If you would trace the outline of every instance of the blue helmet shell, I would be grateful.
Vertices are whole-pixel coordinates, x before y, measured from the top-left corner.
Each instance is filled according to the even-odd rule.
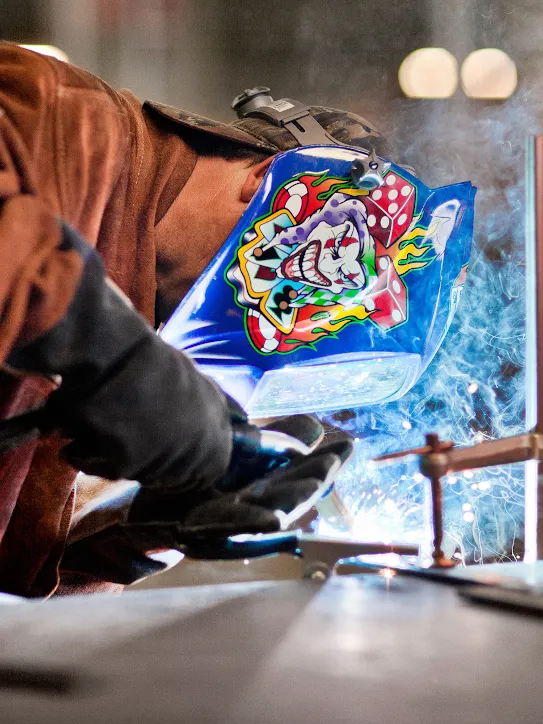
[[[475,188],[468,182],[431,190],[403,168],[387,163],[383,186],[370,191],[357,188],[350,175],[353,160],[360,157],[361,150],[335,146],[309,146],[280,153],[273,161],[259,189],[229,237],[162,330],[163,339],[182,350],[255,416],[264,417],[304,411],[325,411],[377,403],[398,398],[416,382],[439,348],[458,305],[471,250]]]

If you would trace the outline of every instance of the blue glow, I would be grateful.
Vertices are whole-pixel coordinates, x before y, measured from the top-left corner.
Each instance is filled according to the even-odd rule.
[[[354,516],[358,536],[367,539],[376,537],[409,540],[411,536],[428,541],[428,511],[416,459],[383,468],[368,468],[368,459],[380,454],[424,444],[424,435],[432,430],[461,445],[524,432],[525,399],[524,360],[525,313],[524,242],[524,159],[526,135],[543,130],[529,110],[540,106],[541,90],[521,91],[507,103],[486,105],[463,102],[409,105],[398,120],[398,146],[403,148],[404,157],[435,184],[454,178],[470,178],[479,189],[476,201],[474,247],[461,303],[446,340],[424,375],[400,401],[326,418],[359,438],[356,458],[338,482],[338,492]],[[523,555],[524,515],[524,466],[515,465],[459,474],[444,480],[446,552],[452,555],[456,549],[464,561],[516,560]],[[331,533],[325,522],[321,527]]]

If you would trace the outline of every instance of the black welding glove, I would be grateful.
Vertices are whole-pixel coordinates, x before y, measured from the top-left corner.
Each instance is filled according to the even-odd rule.
[[[165,565],[148,554],[161,549],[176,549],[193,558],[216,560],[240,557],[240,546],[243,550],[243,557],[290,550],[291,542],[266,541],[265,549],[249,550],[254,544],[264,543],[258,538],[244,545],[230,540],[231,536],[242,534],[270,533],[295,527],[296,522],[330,487],[342,464],[352,451],[350,440],[321,445],[308,455],[294,457],[283,466],[236,490],[231,490],[232,480],[227,481],[228,492],[224,490],[224,480],[205,490],[196,491],[141,488],[133,500],[128,518],[86,537],[77,537],[67,548],[61,565],[64,572],[88,576],[92,579],[128,584],[165,569]],[[286,425],[297,430],[308,421],[291,419]],[[310,420],[309,427],[315,427]]]
[[[321,445],[307,455],[292,456],[284,465],[242,484],[235,485],[231,477],[227,476],[208,489],[195,491],[190,494],[185,490],[154,490],[142,488],[134,499],[125,530],[136,537],[148,539],[139,546],[153,548],[161,544],[165,547],[197,551],[199,541],[209,546],[210,539],[223,540],[230,536],[241,534],[268,533],[288,529],[329,491],[341,467],[351,455],[353,448],[351,440]]]
[[[232,420],[233,450],[229,468],[221,480],[221,490],[237,490],[251,482],[262,477],[276,468],[284,465],[300,455],[305,455],[324,438],[324,428],[317,418],[310,415],[294,415],[279,419],[261,427],[249,423],[245,412],[233,399],[227,398]]]
[[[252,457],[247,455],[249,445],[244,443],[245,464],[237,453],[226,475],[211,486],[188,490],[186,486],[175,489],[141,487],[128,492],[127,499],[132,506],[121,505],[122,516],[115,515],[116,524],[99,527],[102,517],[101,507],[86,516],[72,532],[72,540],[65,553],[62,564],[63,572],[71,571],[77,575],[85,574],[94,579],[128,584],[164,569],[165,565],[147,554],[162,549],[178,549],[190,557],[213,559],[239,558],[240,554],[239,541],[233,545],[228,536],[239,534],[268,533],[295,527],[296,521],[328,491],[341,466],[350,455],[352,448],[350,439],[322,445],[323,427],[317,419],[308,415],[295,415],[277,420],[260,429],[261,444]],[[254,435],[254,428],[247,425],[247,429]],[[268,541],[266,546],[273,548],[275,544]],[[87,530],[98,531],[89,535]]]
[[[200,374],[188,358],[162,341],[115,287],[106,279],[101,258],[73,228],[63,224],[63,247],[77,251],[84,258],[84,269],[78,290],[64,318],[49,332],[30,344],[12,351],[7,362],[16,369],[59,375],[63,378],[60,387],[47,400],[42,430],[58,428],[73,440],[63,451],[66,460],[77,469],[111,479],[137,479],[143,484],[197,487],[209,484],[224,475],[229,465],[233,446],[232,413],[227,399],[213,382]]]
[[[270,431],[282,433],[295,438],[310,449],[314,449],[324,438],[325,430],[323,425],[317,417],[307,414],[296,414],[285,417],[278,418],[260,427],[261,431]]]

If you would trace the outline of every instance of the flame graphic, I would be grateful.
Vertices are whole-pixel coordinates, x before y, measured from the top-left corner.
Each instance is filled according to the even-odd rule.
[[[309,345],[324,336],[335,336],[344,326],[351,322],[362,322],[371,315],[361,304],[351,308],[338,304],[324,308],[319,308],[312,305],[299,309],[296,327],[298,342]]]
[[[442,219],[434,221],[428,229],[421,225],[419,216],[412,226],[401,239],[388,250],[388,252],[392,259],[397,272],[401,276],[415,269],[420,269],[425,267],[432,261],[434,257],[424,258],[427,253],[432,247],[431,237],[435,234],[441,224]]]

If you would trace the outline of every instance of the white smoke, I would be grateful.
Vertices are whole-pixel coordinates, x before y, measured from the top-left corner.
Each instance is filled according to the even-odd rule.
[[[525,259],[524,244],[524,177],[526,136],[543,131],[535,113],[542,95],[536,87],[529,92],[521,88],[514,97],[504,104],[483,104],[465,99],[402,105],[396,114],[394,139],[401,152],[401,160],[415,166],[420,178],[433,187],[470,179],[478,187],[473,250],[461,305],[442,348],[416,386],[398,402],[329,416],[328,421],[344,428],[359,439],[356,458],[338,483],[338,490],[357,519],[357,533],[365,537],[410,540],[420,538],[429,513],[424,504],[424,485],[414,460],[383,468],[368,467],[368,460],[380,454],[424,444],[424,434],[434,430],[443,438],[461,445],[519,433],[524,430]],[[459,474],[444,481],[445,516],[449,553],[457,549],[466,562],[516,559],[523,554],[524,472],[522,464]]]

